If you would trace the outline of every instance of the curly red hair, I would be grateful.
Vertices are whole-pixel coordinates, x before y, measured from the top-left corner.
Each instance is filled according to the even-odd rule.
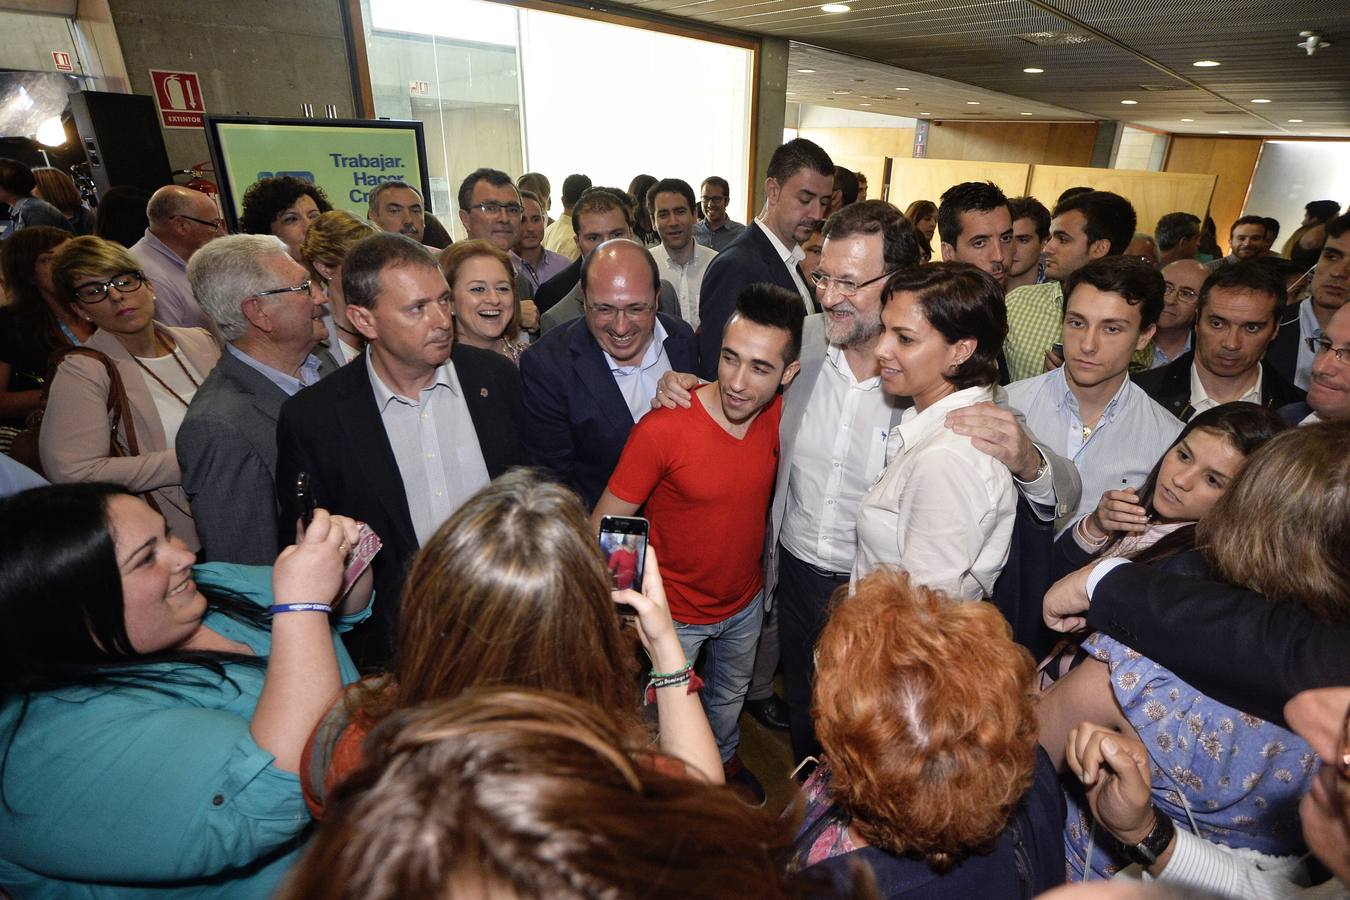
[[[959,603],[925,587],[912,585],[906,572],[880,569],[858,583],[855,593],[838,603],[818,642],[813,717],[831,772],[831,797],[852,819],[852,825],[870,844],[895,854],[922,854],[935,872],[947,872],[969,855],[992,847],[1033,778],[1037,726],[1030,693],[1034,664],[1028,652],[1012,641],[1009,627],[995,607],[983,602]]]

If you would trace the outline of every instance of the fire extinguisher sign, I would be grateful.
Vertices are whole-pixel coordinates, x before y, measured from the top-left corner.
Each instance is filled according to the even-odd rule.
[[[194,129],[203,127],[204,103],[198,73],[155,70],[150,71],[153,84],[156,104],[160,114],[162,126],[167,129]]]

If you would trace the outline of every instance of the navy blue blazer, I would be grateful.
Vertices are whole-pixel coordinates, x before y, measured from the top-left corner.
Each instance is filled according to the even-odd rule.
[[[723,328],[733,313],[736,300],[743,289],[752,283],[767,282],[780,286],[800,297],[798,287],[769,238],[758,224],[752,222],[708,264],[700,289],[698,349],[702,363],[699,373],[706,381],[716,379]]]
[[[1263,361],[1266,367],[1277,373],[1282,379],[1290,384],[1294,383],[1300,344],[1303,337],[1300,324],[1301,304],[1291,304],[1281,311],[1278,333],[1267,349]]]
[[[529,424],[524,433],[525,454],[530,464],[545,468],[576,491],[588,510],[594,507],[611,476],[633,424],[633,417],[610,371],[601,348],[587,326],[585,318],[577,318],[546,333],[523,354],[521,361],[525,413]],[[688,323],[658,312],[658,317],[667,335],[664,346],[673,371],[694,372],[698,361],[696,339]]]

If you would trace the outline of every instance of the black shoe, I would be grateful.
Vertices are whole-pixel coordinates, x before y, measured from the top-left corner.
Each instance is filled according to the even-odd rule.
[[[761,700],[746,700],[744,704],[745,711],[749,712],[754,719],[767,728],[781,730],[787,730],[789,726],[789,711],[786,702],[775,694]]]
[[[726,786],[732,790],[740,800],[748,805],[756,808],[766,806],[766,795],[762,785],[754,774],[745,768],[738,755],[734,756],[723,764]]]

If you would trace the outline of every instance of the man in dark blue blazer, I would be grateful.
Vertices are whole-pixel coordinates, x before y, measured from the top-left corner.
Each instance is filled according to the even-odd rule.
[[[805,257],[798,244],[808,239],[817,223],[826,216],[833,187],[833,163],[823,149],[809,140],[798,138],[779,147],[771,157],[765,182],[766,203],[763,214],[746,227],[709,265],[701,285],[699,305],[699,347],[702,365],[698,372],[706,381],[715,379],[723,329],[742,290],[751,283],[770,282],[801,296],[806,313],[817,311],[800,262]]]
[[[525,451],[530,464],[545,468],[576,491],[588,509],[592,508],[605,488],[633,425],[650,407],[660,376],[668,371],[688,371],[697,365],[697,345],[691,328],[683,321],[657,312],[658,269],[649,251],[630,240],[612,240],[601,245],[585,257],[580,277],[585,315],[550,331],[527,350],[521,361],[526,418]]]

